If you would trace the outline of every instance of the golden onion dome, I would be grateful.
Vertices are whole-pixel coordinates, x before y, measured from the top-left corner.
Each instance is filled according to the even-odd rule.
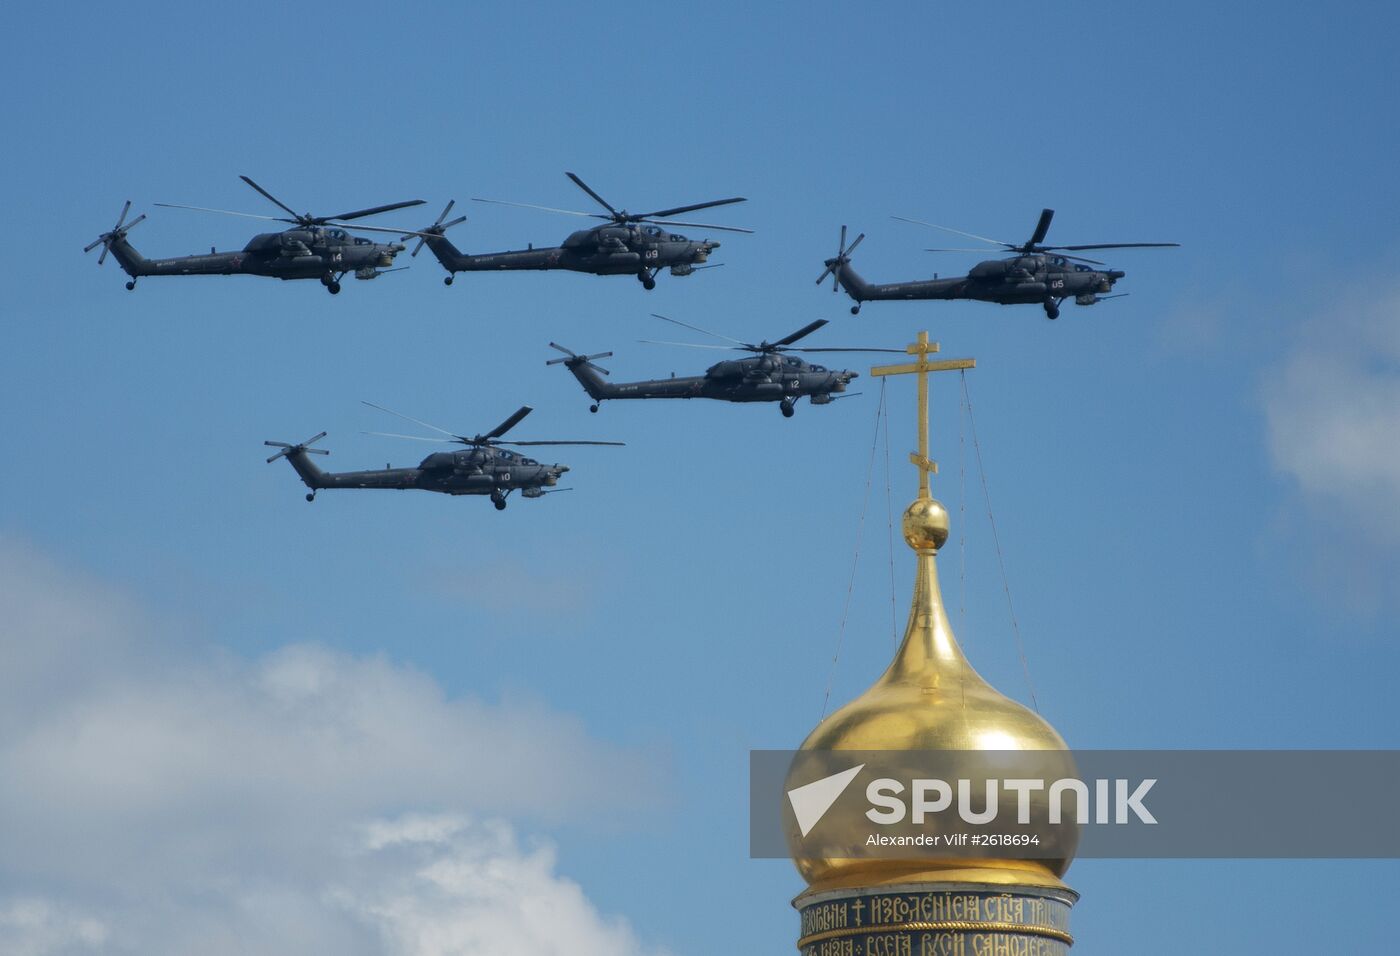
[[[903,536],[918,558],[912,605],[904,639],[888,669],[867,691],[823,720],[802,743],[802,751],[1065,751],[1046,760],[1054,772],[1073,777],[1073,764],[1064,741],[1042,717],[993,689],[969,664],[955,638],[942,600],[936,569],[936,551],[948,538],[948,514],[941,504],[923,492],[903,515]],[[980,883],[1065,888],[1059,878],[1070,866],[1072,849],[1061,859],[893,859],[815,858],[794,853],[795,862],[811,893],[835,889],[911,883]]]

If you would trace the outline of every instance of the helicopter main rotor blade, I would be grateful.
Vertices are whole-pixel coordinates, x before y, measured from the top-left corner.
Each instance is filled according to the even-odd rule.
[[[1114,244],[1096,244],[1052,246],[1042,247],[1048,250],[1068,250],[1072,251],[1079,250],[1129,248],[1162,247],[1180,247],[1180,243],[1118,243]]]
[[[639,218],[666,217],[682,213],[747,201],[745,197],[734,197],[725,199],[681,206],[647,213],[639,214]]]
[[[574,172],[566,172],[566,174],[571,180],[591,197],[610,212],[612,218],[617,218],[621,214],[585,183]]]
[[[362,431],[363,434],[379,437],[390,437],[402,439],[438,443],[453,443],[461,440],[454,437],[446,439],[407,435],[395,433],[388,433],[373,431]]]
[[[801,339],[827,324],[828,320],[822,319],[814,321],[801,329],[791,334],[772,343],[772,345],[780,347],[789,345]]]
[[[898,216],[890,217],[900,221],[923,225],[945,231],[1012,249],[1017,248],[1014,244],[966,232],[922,220]]]
[[[152,205],[168,208],[179,208],[189,210],[224,214],[270,221],[300,223],[299,219],[288,219],[284,217],[275,217],[258,214],[251,214],[207,207],[201,207],[189,205],[157,202]]]
[[[1032,236],[1025,247],[1027,249],[1038,246],[1044,239],[1054,215],[1054,209],[1045,208],[1043,209]]]
[[[471,197],[472,201],[520,207],[590,218],[608,220],[612,218],[604,215],[532,204],[475,197]]]
[[[742,345],[734,346],[723,346],[707,344],[688,343],[658,340],[650,340],[642,339],[637,341],[643,344],[649,344],[695,348],[699,349],[732,351],[737,350],[755,351],[752,347]]]
[[[524,405],[494,429],[484,435],[478,436],[479,440],[489,441],[501,437],[533,411],[532,406]]]
[[[389,211],[426,204],[424,200],[418,199],[373,207],[344,214],[326,217],[317,217],[317,221],[326,222],[333,220],[344,221],[367,217]]]
[[[494,441],[490,444],[497,445],[530,446],[561,445],[580,445],[613,446],[617,447],[625,446],[625,442],[576,440],[563,440],[559,441],[546,440],[542,441]]]
[[[712,224],[699,223],[674,220],[666,220],[656,222],[661,225],[708,229],[748,234],[754,234],[754,230],[750,229]],[[653,222],[653,220],[642,218],[633,218],[632,221],[645,222]]]
[[[886,353],[907,354],[906,349],[857,347],[848,348],[842,347],[807,347],[803,348],[785,348],[781,351],[809,353],[830,352],[855,352]]]
[[[922,251],[941,253],[973,253],[983,255],[993,254],[996,251],[984,248],[926,248]]]
[[[449,436],[454,439],[461,437],[447,430],[404,414],[374,403],[362,400],[362,404],[384,411],[390,414],[420,425],[429,429]]]
[[[246,175],[239,175],[241,179],[270,201],[293,217],[297,222],[301,222],[303,217],[287,206]]]
[[[723,335],[695,326],[680,321],[657,313],[651,313],[653,317],[720,339],[731,342],[741,346],[746,346],[749,344],[728,336]]]
[[[436,237],[437,233],[429,233],[411,230],[361,225],[350,223],[342,223],[332,221],[321,224],[323,225],[337,226],[348,230],[376,232],[396,235],[406,238],[413,236],[421,238]]]

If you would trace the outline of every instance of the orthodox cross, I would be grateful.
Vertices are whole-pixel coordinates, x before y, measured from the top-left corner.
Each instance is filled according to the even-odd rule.
[[[928,372],[960,370],[976,367],[975,359],[958,359],[929,361],[928,356],[940,351],[939,343],[930,342],[926,331],[920,331],[916,342],[907,346],[906,351],[918,358],[912,363],[875,367],[870,370],[873,377],[907,374],[918,374],[918,451],[909,455],[910,460],[919,470],[919,498],[930,498],[929,475],[937,472],[937,464],[929,456],[928,395]]]

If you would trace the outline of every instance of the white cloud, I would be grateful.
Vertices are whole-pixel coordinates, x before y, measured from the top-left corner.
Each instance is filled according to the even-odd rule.
[[[409,817],[368,827],[364,844],[367,856],[377,862],[370,881],[343,881],[331,897],[363,922],[376,928],[388,954],[399,956],[446,956],[451,953],[502,956],[611,956],[639,952],[639,943],[623,921],[600,919],[578,886],[555,875],[553,849],[544,844],[522,851],[510,829],[502,826],[476,826],[459,817]]]
[[[99,921],[58,907],[46,900],[35,898],[16,898],[0,904],[0,951],[10,956],[44,956],[48,954],[97,951],[107,941],[108,929]]]
[[[383,954],[510,953],[522,941],[545,953],[576,941],[530,925],[531,913],[544,906],[594,951],[633,956],[641,949],[624,924],[599,916],[577,886],[557,874],[547,847],[519,848],[513,825],[590,819],[655,800],[644,759],[592,738],[578,720],[537,703],[448,696],[430,676],[380,657],[351,656],[318,646],[291,645],[252,661],[215,649],[189,651],[153,636],[162,627],[115,590],[58,568],[27,548],[0,540],[0,880],[0,952],[41,955],[79,953],[294,953]],[[491,895],[498,886],[514,886],[510,899]]]
[[[1306,325],[1298,346],[1264,379],[1263,395],[1268,424],[1269,447],[1275,468],[1296,480],[1309,505],[1363,533],[1377,543],[1400,544],[1400,292],[1368,302],[1341,306]]]

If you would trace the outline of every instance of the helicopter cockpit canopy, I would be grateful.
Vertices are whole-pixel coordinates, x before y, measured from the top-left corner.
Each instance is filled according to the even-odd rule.
[[[660,241],[685,241],[685,237],[678,234],[669,233],[659,226],[652,224],[646,224],[641,227],[641,234],[647,238]]]

